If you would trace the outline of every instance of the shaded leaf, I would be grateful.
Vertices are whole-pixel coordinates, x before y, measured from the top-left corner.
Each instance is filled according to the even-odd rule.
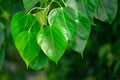
[[[66,5],[72,8],[78,12],[83,14],[89,18],[91,22],[92,21],[93,23],[93,18],[97,7],[99,2],[99,0],[66,0]]]
[[[119,0],[99,0],[99,4],[96,11],[96,18],[102,21],[106,21],[107,22],[112,23],[112,22],[114,19],[117,13],[118,1]],[[111,3],[111,4],[110,5],[110,3]]]
[[[91,22],[83,15],[79,13],[78,16],[78,29],[75,41],[75,43],[71,46],[73,50],[77,51],[77,52],[81,53],[82,56],[83,54],[83,52],[84,50],[89,37],[91,29]]]
[[[39,55],[29,64],[29,68],[30,67],[35,70],[39,70],[43,68],[47,62],[47,58],[45,54],[41,51],[40,51]]]
[[[23,3],[26,10],[27,12],[29,10],[37,4],[40,0],[23,0]]]

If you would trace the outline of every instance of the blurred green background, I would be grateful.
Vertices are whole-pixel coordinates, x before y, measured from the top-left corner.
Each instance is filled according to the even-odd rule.
[[[21,58],[16,48],[15,47],[11,34],[10,29],[10,21],[12,17],[15,13],[19,11],[23,11],[24,9],[22,2],[22,0],[0,0],[0,42],[3,42],[1,47],[0,48],[0,55],[3,55],[0,59],[4,58],[4,54],[5,52],[5,59],[1,70],[0,71],[0,80],[120,80],[120,33],[120,4],[119,6],[117,15],[115,19],[112,24],[105,23],[98,20],[94,19],[96,26],[92,26],[91,34],[89,39],[85,50],[83,60],[80,54],[79,54],[69,49],[67,49],[64,55],[60,61],[59,62],[58,66],[54,63],[52,61],[48,61],[48,62],[45,67],[41,70],[40,71],[36,71],[31,69],[27,69],[25,64],[23,60]],[[119,0],[119,4],[120,2],[120,0]],[[1,61],[0,63],[1,65]]]

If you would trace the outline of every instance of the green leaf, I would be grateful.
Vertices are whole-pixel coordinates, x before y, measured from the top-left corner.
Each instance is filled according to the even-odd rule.
[[[81,53],[82,57],[83,56],[83,52],[89,37],[91,29],[91,22],[87,19],[89,18],[87,18],[83,15],[79,13],[78,16],[78,29],[77,33],[76,38],[73,45],[71,45],[72,49],[80,53]]]
[[[29,10],[37,4],[40,0],[23,0],[23,3],[26,10],[27,12]]]
[[[4,49],[0,47],[0,70],[2,68],[5,56]]]
[[[11,30],[14,41],[15,39],[15,44],[20,54],[25,62],[26,62],[27,66],[36,58],[39,54],[40,49],[38,44],[37,43],[36,37],[37,33],[40,29],[40,25],[36,18],[30,14],[28,14],[24,12],[20,12],[18,13],[14,16],[13,17],[11,23]]]
[[[39,55],[29,64],[29,68],[30,67],[35,70],[39,70],[43,68],[47,62],[47,58],[45,54],[41,51],[40,51]]]
[[[17,36],[15,40],[15,44],[19,52],[23,59],[26,63],[27,65],[31,63],[39,54],[40,49],[38,44],[37,43],[36,38],[36,34],[35,34],[32,32],[22,31],[24,32],[22,32]]]
[[[99,0],[99,6],[97,8],[96,12],[96,16],[95,17],[100,20],[102,21],[106,21],[107,22],[112,23],[112,22],[114,19],[116,15],[117,11],[118,4],[118,0]]]
[[[48,19],[49,18],[48,20],[50,25],[54,24],[58,24],[55,26],[65,29],[64,31],[67,35],[70,41],[73,41],[75,38],[75,34],[76,36],[78,26],[76,22],[77,18],[77,16],[75,12],[72,8],[66,7],[62,8],[58,8],[54,9],[50,12]]]
[[[72,49],[82,54],[85,47],[90,33],[91,27],[91,23],[88,18],[83,15],[79,13],[77,18],[77,14],[72,8],[66,7],[62,8],[58,8],[51,11],[49,15],[49,20],[48,18],[50,25],[54,24],[58,24],[57,27],[64,28],[64,30],[65,28],[64,33],[66,29],[66,31],[67,35],[70,41],[70,47],[72,47]]]
[[[39,22],[43,25],[47,25],[47,12],[44,10],[42,10],[40,11],[36,13],[35,12],[35,16]]]
[[[99,0],[66,0],[66,5],[72,8],[77,12],[81,13],[88,17],[90,20],[91,21],[93,22],[93,18],[97,7],[99,2]]]
[[[50,59],[56,63],[57,63],[60,58],[61,58],[67,47],[67,41],[65,36],[63,35],[65,35],[63,30],[61,29],[63,28],[58,27],[57,24],[52,24],[54,25],[48,26],[46,27],[41,30],[40,31],[38,34],[37,39],[38,43],[43,51]]]
[[[20,32],[25,31],[29,31],[30,29],[30,31],[35,33],[35,34],[39,31],[40,27],[40,25],[36,18],[32,15],[30,14],[25,13],[27,12],[20,12],[16,13],[13,17],[11,21],[11,32],[14,40]]]

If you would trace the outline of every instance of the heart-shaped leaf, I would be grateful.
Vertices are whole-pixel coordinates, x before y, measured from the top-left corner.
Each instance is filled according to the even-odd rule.
[[[46,27],[41,30],[40,31],[38,34],[37,39],[38,43],[45,54],[52,60],[56,63],[57,63],[60,58],[61,58],[67,47],[67,41],[65,36],[63,35],[66,35],[62,29],[63,28],[58,27],[57,24],[53,24],[55,25],[48,26]]]
[[[31,32],[30,32],[25,31],[20,33],[19,34],[16,38],[15,40],[15,44],[19,52],[23,59],[26,63],[28,66],[31,62],[32,61],[39,55],[40,48],[38,44],[37,43],[36,36],[37,35]]]
[[[57,26],[61,28],[65,28],[67,35],[68,33],[68,38],[69,38],[71,42],[69,44],[71,45],[69,46],[73,48],[72,49],[82,54],[83,54],[83,51],[85,47],[90,33],[91,27],[91,23],[89,19],[85,16],[80,13],[75,12],[74,10],[68,7],[64,7],[66,8],[59,8],[55,9],[52,11],[51,12],[49,16],[49,23],[52,24],[58,24]],[[78,18],[77,16],[78,13]],[[54,16],[55,15],[57,16]]]
[[[24,12],[20,12],[18,13],[14,16],[13,17],[11,23],[12,28],[11,29],[12,34],[14,41],[15,39],[15,44],[20,54],[25,62],[26,62],[27,66],[32,62],[30,61],[33,61],[39,54],[40,49],[38,43],[37,45],[36,35],[40,28],[40,25],[36,18],[30,14],[28,14]]]

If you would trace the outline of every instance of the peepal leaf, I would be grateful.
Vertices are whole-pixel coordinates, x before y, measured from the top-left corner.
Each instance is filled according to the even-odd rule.
[[[85,47],[90,33],[91,27],[91,23],[89,19],[85,16],[80,13],[78,13],[78,16],[72,8],[66,7],[65,8],[61,8],[63,9],[59,8],[55,9],[52,11],[51,12],[49,15],[49,23],[52,24],[58,24],[57,27],[64,28],[66,31],[68,37],[71,42],[69,44],[71,45],[69,46],[73,48],[72,49],[82,54]],[[70,38],[69,36],[70,34]],[[54,16],[55,15],[57,16]]]
[[[95,17],[100,20],[102,21],[106,21],[107,22],[112,23],[112,22],[114,19],[116,15],[117,11],[118,4],[118,0],[99,0],[99,4],[96,11],[96,16]],[[111,3],[111,4],[110,5],[110,3]]]
[[[23,0],[23,3],[26,10],[27,12],[29,10],[37,4],[40,0]]]
[[[81,13],[88,17],[90,20],[91,21],[93,22],[93,18],[97,7],[99,2],[99,0],[66,0],[66,5],[72,8],[77,12]]]
[[[91,29],[91,22],[87,19],[89,18],[87,18],[83,15],[79,13],[78,16],[78,29],[75,41],[75,43],[71,46],[73,50],[77,51],[78,52],[83,56],[83,52],[89,37]]]
[[[29,65],[29,67],[33,68],[31,69],[39,70],[43,68],[47,62],[47,58],[45,54],[44,54],[41,50],[39,54]]]
[[[38,43],[37,45],[36,35],[39,29],[40,29],[40,25],[38,21],[37,21],[35,17],[30,14],[28,14],[24,12],[20,12],[18,13],[14,16],[13,17],[11,23],[11,30],[14,41],[15,39],[15,44],[20,54],[25,62],[26,62],[27,66],[32,62],[30,61],[32,61],[38,56],[40,49]]]
[[[11,24],[12,28],[11,26],[11,32],[14,40],[20,32],[25,31],[29,31],[30,29],[30,32],[34,32],[36,35],[40,28],[40,25],[36,18],[32,15],[25,12],[19,12],[15,14],[12,19]]]
[[[32,32],[22,31],[24,32],[22,32],[17,36],[15,40],[15,44],[21,56],[28,66],[35,58],[39,55],[39,53],[40,49],[38,44],[37,43],[36,36],[37,35]]]
[[[75,36],[77,32],[77,26],[76,19],[77,21],[77,16],[75,12],[72,8],[66,7],[62,8],[58,8],[54,9],[50,12],[48,19],[49,18],[48,20],[51,26],[53,24],[59,24],[55,26],[62,28],[60,29],[65,29],[66,31],[67,36],[71,42],[75,39]]]
[[[57,24],[55,24],[50,26],[43,28],[45,29],[40,30],[40,32],[38,34],[37,39],[38,43],[43,51],[50,59],[56,63],[57,63],[60,58],[61,58],[65,51],[67,47],[67,41],[63,33],[62,29],[57,26],[55,25]]]

